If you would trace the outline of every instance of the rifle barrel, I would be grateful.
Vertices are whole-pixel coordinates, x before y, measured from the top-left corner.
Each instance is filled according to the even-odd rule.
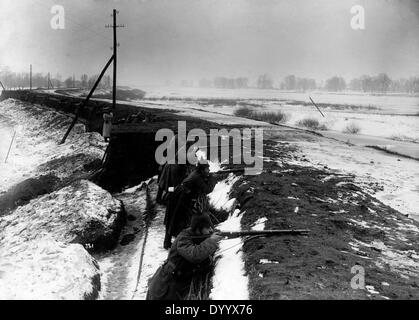
[[[226,237],[235,237],[244,236],[261,235],[270,236],[277,235],[275,236],[286,235],[304,235],[308,234],[309,230],[305,229],[287,229],[283,230],[249,230],[232,232],[226,231],[228,232],[216,231],[218,235]]]
[[[241,169],[230,169],[222,170],[215,172],[212,173],[214,174],[218,174],[229,173],[240,172],[244,172],[245,169],[243,168],[239,168]]]

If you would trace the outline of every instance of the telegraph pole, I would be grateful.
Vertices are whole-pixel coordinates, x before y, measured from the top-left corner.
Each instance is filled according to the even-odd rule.
[[[117,41],[117,33],[116,29],[119,27],[126,27],[123,25],[117,25],[116,16],[119,12],[115,9],[113,9],[113,15],[112,13],[113,21],[113,25],[106,25],[107,28],[112,27],[113,29],[113,96],[112,94],[113,99],[112,106],[113,110],[115,110],[116,102],[116,96],[117,88],[116,90],[117,76],[117,46],[118,48],[119,44]]]
[[[89,93],[76,112],[75,117],[69,127],[61,141],[60,144],[63,144],[77,121],[79,117],[81,112],[85,107],[88,103],[96,88],[99,84],[107,69],[112,62],[113,64],[113,110],[115,110],[116,102],[116,86],[117,64],[116,62],[117,48],[118,45],[117,40],[116,28],[121,27],[125,27],[125,25],[117,25],[116,20],[116,15],[118,11],[114,9],[112,14],[113,20],[113,25],[106,25],[105,27],[109,28],[112,27],[113,29],[113,54],[103,69],[101,73]]]
[[[47,79],[48,83],[48,91],[50,88],[50,72],[48,72],[48,81]]]
[[[116,102],[116,85],[117,67],[117,34],[116,30],[117,26],[116,21],[116,15],[117,13],[115,9],[113,11],[113,54],[114,58],[113,63],[113,100],[112,109],[115,110]]]

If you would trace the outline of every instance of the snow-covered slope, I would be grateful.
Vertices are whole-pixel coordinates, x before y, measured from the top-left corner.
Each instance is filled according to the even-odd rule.
[[[59,113],[46,107],[12,99],[8,99],[0,102],[0,126],[3,132],[7,133],[6,142],[0,143],[0,193],[29,177],[35,177],[45,174],[52,174],[62,179],[84,170],[83,166],[93,160],[102,158],[106,145],[99,133],[85,132],[85,126],[80,123],[74,127],[65,144],[59,145],[60,141],[72,120],[72,116]],[[7,163],[3,163],[14,131],[16,131],[16,136],[11,148]]]
[[[0,299],[55,299],[94,299],[100,287],[100,281],[99,270],[96,262],[80,244],[65,244],[49,238],[25,242],[18,245],[0,249]]]
[[[7,216],[0,217],[0,299],[92,299],[96,298],[100,289],[100,270],[94,258],[90,256],[86,249],[94,251],[111,247],[118,238],[119,233],[124,217],[124,211],[121,202],[115,199],[106,191],[86,180],[81,180],[57,191],[33,200],[26,205],[20,207]]]
[[[29,240],[40,239],[46,236],[51,236],[58,241],[62,241],[66,243],[81,243],[95,250],[95,246],[104,246],[112,242],[113,234],[118,227],[123,214],[122,203],[115,199],[107,192],[89,181],[81,180],[50,194],[40,197],[17,209],[11,214],[0,218],[0,245],[15,245]]]

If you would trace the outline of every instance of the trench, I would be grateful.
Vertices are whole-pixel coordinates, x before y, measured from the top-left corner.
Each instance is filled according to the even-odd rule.
[[[118,228],[112,250],[91,253],[99,263],[101,274],[101,288],[98,299],[114,300],[127,299],[144,299],[147,291],[147,281],[166,258],[168,252],[162,248],[164,233],[163,223],[165,207],[154,203],[157,190],[155,176],[158,172],[158,166],[154,158],[154,151],[160,143],[155,141],[155,132],[161,128],[170,128],[176,132],[178,120],[186,120],[188,127],[214,128],[218,125],[202,120],[184,117],[178,117],[172,113],[166,113],[158,110],[144,111],[137,107],[118,105],[111,138],[101,164],[88,178],[123,202],[127,220]],[[12,98],[31,103],[39,104],[66,114],[74,114],[81,102],[79,98],[24,91],[3,91],[0,100]],[[87,131],[101,132],[103,110],[111,103],[92,101],[81,114],[80,122],[86,126]],[[205,283],[196,285],[198,292],[190,292],[188,299],[208,299],[210,294],[212,271],[205,279]],[[218,210],[219,221],[227,220],[229,213],[224,210]],[[48,189],[37,193],[29,194],[32,198],[53,191]]]

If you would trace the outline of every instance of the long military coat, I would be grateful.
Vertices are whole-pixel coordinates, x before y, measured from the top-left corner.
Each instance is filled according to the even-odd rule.
[[[149,280],[147,298],[149,300],[181,300],[185,298],[189,291],[193,276],[199,275],[208,271],[211,265],[212,256],[216,251],[218,246],[216,241],[208,237],[204,238],[194,238],[195,234],[189,228],[183,230],[174,241],[169,252],[168,257],[164,264],[158,268],[153,277]]]

